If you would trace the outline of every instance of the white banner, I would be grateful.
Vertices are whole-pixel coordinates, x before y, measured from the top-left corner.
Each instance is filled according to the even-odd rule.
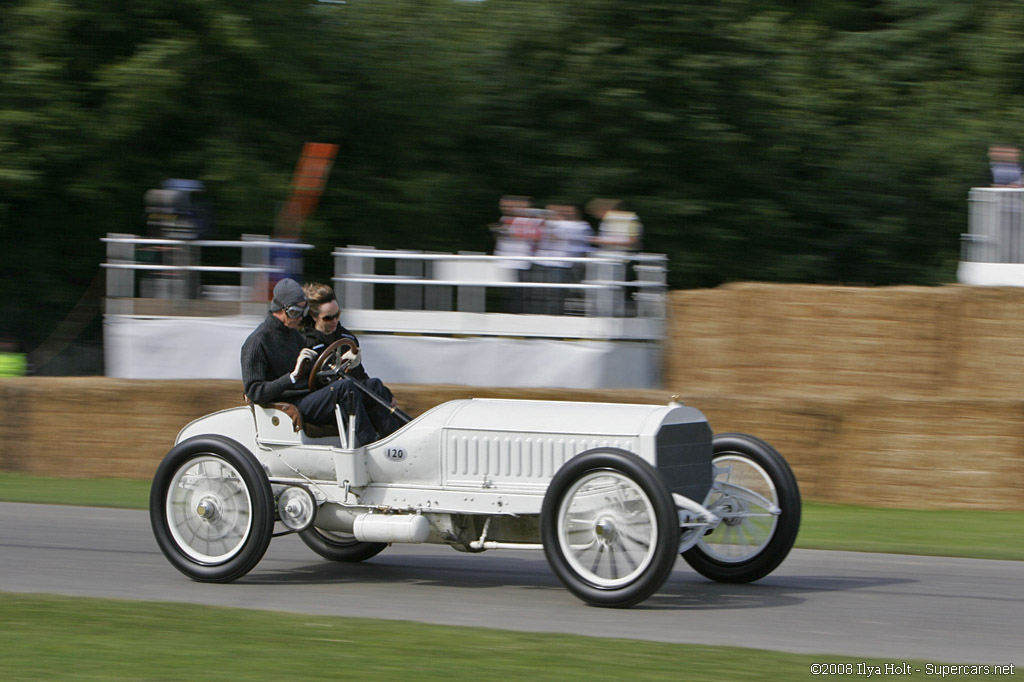
[[[531,338],[422,336],[378,334],[359,334],[366,370],[386,383],[443,384],[495,387],[606,388],[657,388],[660,383],[660,344],[650,342],[581,340],[567,341]],[[263,319],[253,316],[151,318],[108,314],[104,320],[104,341],[106,372],[111,377],[145,379],[240,379],[240,351],[242,343]]]
[[[466,338],[384,335],[359,335],[368,372],[394,383],[452,384],[498,387],[609,388],[657,388],[660,383],[660,346],[654,342],[562,341],[543,339],[521,339],[502,337],[472,337]]]
[[[240,351],[242,343],[261,321],[262,317],[248,316],[191,317],[171,317],[145,318],[121,315],[105,315],[104,320],[104,357],[107,376],[122,378],[145,379],[241,379]]]

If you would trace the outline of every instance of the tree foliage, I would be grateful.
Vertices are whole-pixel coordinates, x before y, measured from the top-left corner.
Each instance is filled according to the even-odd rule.
[[[326,278],[331,247],[352,243],[419,249],[491,249],[489,231],[501,193],[531,194],[539,202],[621,197],[642,216],[647,250],[669,253],[674,287],[713,286],[729,280],[932,284],[953,281],[969,186],[988,183],[985,150],[990,142],[1018,143],[1024,115],[1024,15],[1012,0],[951,3],[944,0],[637,0],[628,4],[609,0],[348,0],[347,4],[226,0],[5,0],[0,35],[0,203],[8,326],[31,348],[66,314],[98,271],[105,232],[141,232],[142,194],[168,176],[202,179],[216,208],[218,237],[270,232],[303,141],[336,142],[341,148],[328,187],[305,236],[320,247],[308,270]]]

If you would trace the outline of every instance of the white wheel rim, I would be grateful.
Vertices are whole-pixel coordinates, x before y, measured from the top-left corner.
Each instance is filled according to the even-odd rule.
[[[613,589],[634,582],[651,563],[656,549],[657,523],[653,506],[646,493],[630,478],[611,469],[589,473],[577,480],[562,498],[558,513],[557,539],[565,559],[576,574],[584,580],[602,589]]]
[[[715,483],[726,483],[746,489],[757,494],[750,496],[739,495],[734,491],[713,488],[705,506],[724,519],[711,533],[702,537],[697,543],[709,557],[724,563],[741,563],[759,554],[774,535],[779,517],[758,500],[758,496],[778,507],[778,494],[770,476],[759,464],[742,455],[724,455],[713,459],[716,471]]]
[[[220,564],[229,560],[240,552],[252,530],[252,501],[247,487],[237,469],[219,456],[205,455],[188,460],[173,474],[168,488],[165,511],[169,530],[177,545],[184,554],[195,562],[203,564]]]

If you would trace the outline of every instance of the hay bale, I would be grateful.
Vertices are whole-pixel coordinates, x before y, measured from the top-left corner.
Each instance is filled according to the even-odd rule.
[[[762,395],[936,395],[948,389],[956,372],[950,361],[957,347],[956,327],[949,322],[955,320],[963,288],[886,287],[877,288],[741,283],[701,292],[673,292],[670,297],[670,335],[665,366],[667,385],[686,386],[691,390]]]
[[[20,380],[20,400],[27,410],[28,416],[24,425],[28,450],[16,470],[31,474],[55,476],[150,478],[171,445],[179,429],[189,421],[210,412],[240,403],[241,393],[239,383],[231,381],[148,381],[82,377],[33,377]]]
[[[667,308],[667,338],[663,354],[664,385],[691,393],[712,394],[730,394],[741,382],[736,365],[743,356],[740,335],[736,332],[743,328],[743,320],[737,320],[739,302],[743,294],[727,287],[712,290],[671,291]]]
[[[953,293],[921,288],[887,288],[883,289],[843,287],[742,285],[745,348],[749,349],[744,362],[744,384],[773,392],[830,395],[931,395],[947,380],[944,364],[951,347],[940,323],[957,304]]]
[[[1015,398],[1021,396],[1020,377],[1024,375],[1024,288],[961,287],[961,302],[956,315],[947,320],[947,325],[956,329],[955,353],[951,354],[950,364],[954,369],[952,388],[962,395]]]
[[[915,508],[1024,509],[1024,401],[948,399],[700,395],[680,391],[683,401],[703,411],[715,432],[742,431],[761,437],[779,449],[794,470],[805,499]],[[150,478],[180,429],[193,418],[242,403],[239,381],[138,381],[98,378],[34,378],[0,380],[0,411],[5,418],[0,446],[0,470],[52,476]],[[392,385],[404,409],[414,416],[447,400],[469,397],[493,397],[658,404],[669,401],[669,391],[623,390],[619,391]]]
[[[888,399],[873,401],[857,401],[849,405],[840,430],[830,445],[843,455],[833,461],[830,472],[838,484],[827,494],[830,501],[878,506],[926,509],[935,508],[1005,510],[1024,510],[1024,402],[999,400]]]

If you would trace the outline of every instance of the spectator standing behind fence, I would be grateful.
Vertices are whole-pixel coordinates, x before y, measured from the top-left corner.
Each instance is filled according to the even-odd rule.
[[[598,235],[591,240],[599,249],[622,252],[635,252],[640,250],[642,242],[642,224],[635,213],[624,209],[619,199],[592,199],[587,205],[587,212],[598,222]]]
[[[547,257],[552,259],[537,262],[542,274],[542,281],[563,284],[578,283],[582,280],[585,267],[583,263],[574,263],[564,259],[584,257],[594,249],[590,241],[594,231],[587,222],[580,219],[579,212],[576,206],[569,204],[549,204],[542,237],[537,250],[538,258]],[[543,305],[545,314],[564,314],[566,300],[580,293],[563,288],[547,290]]]
[[[499,203],[501,214],[501,220],[491,228],[496,238],[494,255],[513,257],[533,257],[541,234],[543,220],[529,214],[531,210],[529,197],[507,195],[502,197]],[[501,266],[515,271],[514,279],[519,282],[530,281],[531,261],[512,258],[500,262]],[[512,289],[508,301],[509,312],[518,313],[524,311],[524,303],[523,288]]]
[[[551,207],[559,216],[554,228],[556,235],[564,243],[566,255],[570,257],[584,257],[590,254],[594,249],[592,242],[594,235],[593,230],[589,223],[581,218],[579,209],[576,205],[568,204],[562,204]],[[582,272],[584,264],[578,263],[573,266]]]
[[[990,168],[992,176],[992,186],[1003,186],[1018,187],[1022,185],[1022,172],[1019,163],[1019,151],[1017,147],[1001,145],[991,145],[989,149]]]

